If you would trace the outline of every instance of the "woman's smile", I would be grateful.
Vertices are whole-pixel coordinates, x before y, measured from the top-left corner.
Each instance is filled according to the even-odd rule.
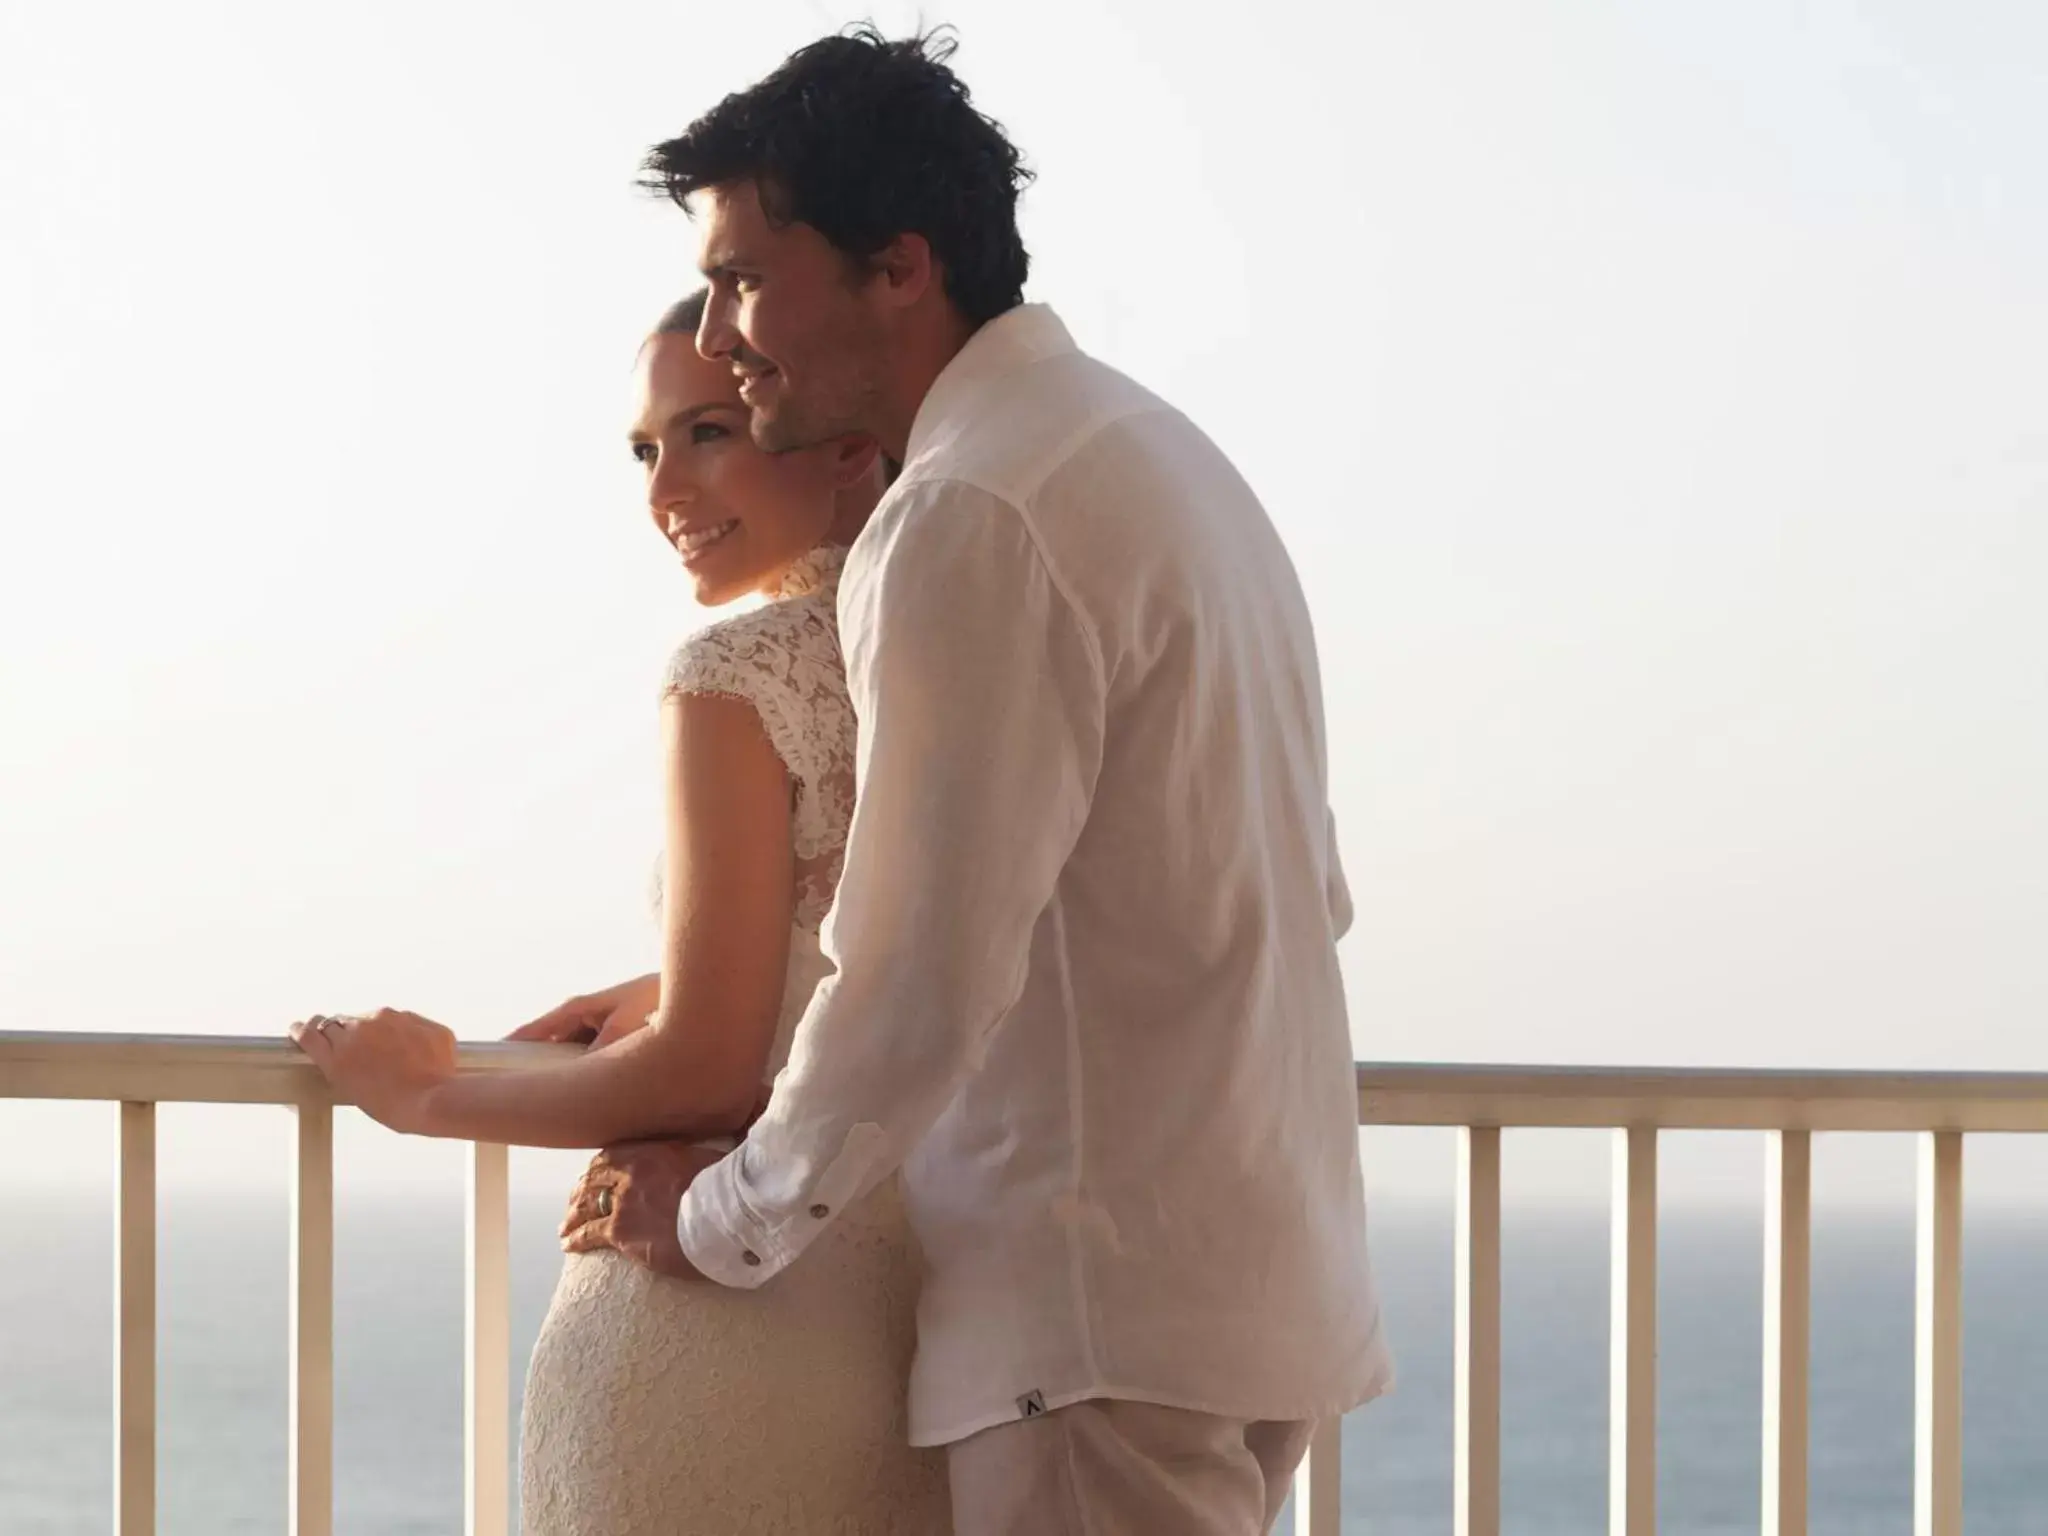
[[[677,537],[674,544],[685,565],[689,566],[711,549],[716,547],[728,535],[739,527],[739,519],[729,519],[722,522],[686,531]]]

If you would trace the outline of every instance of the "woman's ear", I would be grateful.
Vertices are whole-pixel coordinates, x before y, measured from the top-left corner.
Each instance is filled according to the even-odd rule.
[[[856,434],[838,440],[833,449],[833,467],[834,483],[837,488],[849,489],[870,479],[880,458],[879,444],[873,438],[863,434]]]

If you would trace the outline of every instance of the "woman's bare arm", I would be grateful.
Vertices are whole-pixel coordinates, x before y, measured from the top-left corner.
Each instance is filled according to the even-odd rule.
[[[664,790],[666,828],[664,931],[659,997],[649,1026],[571,1060],[531,1071],[447,1078],[423,1094],[413,1123],[399,1127],[420,1134],[533,1146],[584,1147],[656,1135],[710,1135],[738,1132],[755,1113],[781,1007],[795,894],[790,779],[751,706],[723,695],[672,694],[663,706]]]

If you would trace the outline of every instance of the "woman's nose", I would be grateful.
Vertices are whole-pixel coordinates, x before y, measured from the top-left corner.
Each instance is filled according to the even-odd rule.
[[[664,456],[648,479],[648,503],[658,519],[665,519],[672,515],[679,518],[686,514],[695,497],[695,488],[678,464]]]
[[[688,501],[674,496],[658,497],[650,495],[649,506],[652,521],[657,530],[666,541],[673,543],[688,519],[690,505]]]

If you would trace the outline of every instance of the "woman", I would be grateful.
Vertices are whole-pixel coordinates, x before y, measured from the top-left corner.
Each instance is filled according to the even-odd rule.
[[[308,1020],[291,1032],[340,1091],[385,1125],[416,1134],[549,1147],[597,1146],[643,1136],[724,1137],[741,1132],[788,1053],[792,1031],[825,970],[817,933],[834,894],[853,796],[853,728],[834,616],[839,563],[880,495],[876,447],[860,440],[770,456],[750,442],[747,411],[728,368],[696,353],[701,294],[674,307],[641,350],[632,451],[646,467],[650,513],[707,605],[761,593],[767,602],[699,633],[671,657],[662,692],[666,817],[660,972],[575,999],[515,1033],[516,1038],[588,1041],[581,1056],[533,1072],[456,1077],[452,1033],[410,1013]],[[569,1256],[529,1370],[520,1459],[526,1536],[739,1536],[753,1532],[920,1536],[949,1530],[942,1455],[908,1448],[904,1413],[918,1262],[893,1180],[829,1232],[816,1259],[754,1292],[662,1279],[615,1253]]]

